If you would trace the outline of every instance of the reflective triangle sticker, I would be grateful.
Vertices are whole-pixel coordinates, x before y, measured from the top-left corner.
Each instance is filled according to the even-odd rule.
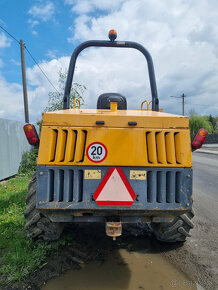
[[[96,202],[99,206],[131,206],[134,201],[136,197],[136,195],[131,186],[124,173],[121,168],[110,168],[104,177],[98,188],[93,196]]]

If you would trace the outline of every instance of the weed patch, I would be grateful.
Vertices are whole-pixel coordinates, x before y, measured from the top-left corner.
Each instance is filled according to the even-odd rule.
[[[0,284],[5,285],[13,283],[17,281],[23,281],[38,268],[42,267],[46,259],[51,252],[58,249],[60,245],[68,244],[70,241],[63,236],[59,241],[47,243],[48,242],[35,243],[27,238],[24,228],[25,223],[25,219],[23,214],[25,209],[25,200],[28,188],[28,184],[31,178],[31,175],[20,175],[0,185]]]

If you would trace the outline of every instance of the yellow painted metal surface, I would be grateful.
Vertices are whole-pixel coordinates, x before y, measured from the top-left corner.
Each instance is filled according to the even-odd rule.
[[[144,166],[167,167],[192,167],[191,153],[190,134],[189,129],[161,129],[131,128],[110,128],[102,126],[98,127],[92,127],[46,126],[42,126],[41,136],[38,160],[38,165],[69,165],[104,166]],[[99,142],[104,144],[107,150],[107,156],[102,162],[96,163],[92,162],[87,156],[87,147],[94,142]]]
[[[141,104],[141,110],[143,110],[143,106],[145,102],[147,105],[147,110],[149,110],[149,104],[148,100],[144,100]]]
[[[75,98],[74,101],[74,108],[76,108],[76,103],[78,104],[79,110],[81,105],[80,103],[80,100],[77,98]]]
[[[135,180],[146,180],[147,176],[147,172],[144,170],[130,170],[130,179]]]
[[[118,105],[117,102],[110,102],[110,109],[112,112],[116,112],[117,110]]]
[[[38,160],[38,165],[73,165],[96,166],[143,166],[166,167],[192,167],[189,121],[187,117],[146,110],[97,110],[71,109],[54,112],[44,113],[43,118],[41,136]],[[95,163],[87,155],[87,147],[94,142],[100,142],[105,146],[107,151],[106,158],[100,162]],[[135,127],[129,126],[128,122],[136,122]],[[98,125],[95,121],[104,121],[104,124]]]
[[[43,116],[43,125],[45,126],[84,127],[99,127],[99,125],[96,125],[96,121],[105,121],[103,127],[118,128],[129,128],[128,122],[137,122],[137,128],[167,129],[189,129],[189,121],[187,117],[159,112],[148,110],[120,110],[114,111],[108,110],[86,109],[71,109],[69,110],[60,110],[60,111],[44,113]]]
[[[101,170],[85,170],[84,173],[84,179],[101,179]]]

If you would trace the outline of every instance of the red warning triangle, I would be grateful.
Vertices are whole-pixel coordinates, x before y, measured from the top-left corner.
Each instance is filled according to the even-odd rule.
[[[110,168],[103,179],[98,188],[93,196],[96,202],[99,206],[131,206],[134,201],[136,197],[136,195],[133,190],[130,184],[121,168]]]

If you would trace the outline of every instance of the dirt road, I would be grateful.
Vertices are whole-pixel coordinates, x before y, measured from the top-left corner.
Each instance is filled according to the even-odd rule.
[[[218,289],[218,216],[217,212],[218,208],[218,155],[213,155],[202,153],[193,153],[193,159],[194,181],[193,185],[194,207],[195,217],[193,221],[195,226],[191,233],[192,237],[188,239],[184,246],[175,250],[167,252],[164,255],[191,277],[194,281],[198,283],[206,289]]]

